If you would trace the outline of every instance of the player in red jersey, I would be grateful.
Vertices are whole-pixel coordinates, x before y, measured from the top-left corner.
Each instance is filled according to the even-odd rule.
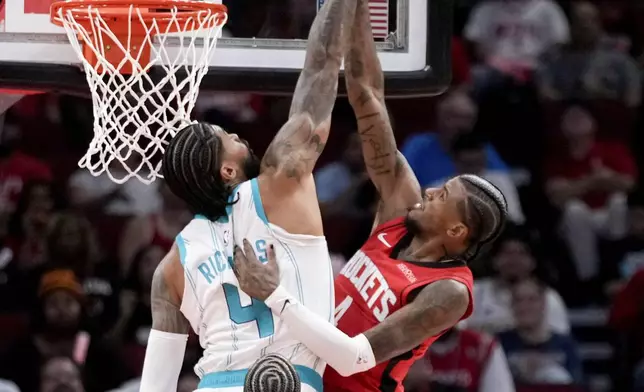
[[[410,367],[442,333],[472,312],[472,275],[466,265],[497,237],[503,226],[507,213],[507,205],[500,191],[484,179],[471,175],[464,175],[451,179],[443,187],[421,190],[416,178],[397,148],[384,101],[384,79],[371,33],[367,0],[359,0],[355,21],[345,57],[345,72],[349,98],[357,117],[366,165],[371,179],[378,190],[381,198],[372,235],[345,267],[335,282],[337,328],[309,310],[279,284],[279,272],[270,248],[268,264],[260,263],[247,241],[244,250],[235,250],[235,268],[241,289],[249,295],[262,300],[287,324],[292,334],[332,367],[324,374],[325,388],[329,391],[403,391],[402,382]]]

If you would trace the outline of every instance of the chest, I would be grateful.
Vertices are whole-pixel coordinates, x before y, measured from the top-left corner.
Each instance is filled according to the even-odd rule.
[[[343,324],[357,332],[362,332],[365,328],[382,322],[390,315],[401,308],[404,304],[403,293],[410,284],[405,275],[394,260],[382,260],[378,251],[371,251],[359,250],[345,266],[336,279],[336,322],[344,318]]]

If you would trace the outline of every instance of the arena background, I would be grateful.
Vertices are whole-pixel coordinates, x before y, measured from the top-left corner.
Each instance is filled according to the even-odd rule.
[[[387,101],[398,143],[424,187],[465,171],[488,177],[508,194],[513,223],[485,262],[472,266],[476,276],[476,313],[469,321],[435,345],[409,376],[408,391],[644,391],[644,363],[642,357],[644,323],[644,194],[641,189],[642,149],[641,77],[643,61],[644,6],[636,0],[596,0],[589,2],[538,0],[456,0],[455,30],[452,42],[452,88],[439,97]],[[150,327],[149,287],[153,270],[191,214],[159,183],[150,187],[131,181],[119,187],[104,177],[94,178],[76,166],[91,137],[91,101],[71,95],[39,94],[24,97],[4,115],[0,143],[0,378],[8,381],[0,389],[49,392],[65,384],[70,391],[136,390]],[[318,164],[316,178],[327,238],[338,271],[369,233],[375,199],[374,190],[365,176],[352,110],[342,97],[334,110],[331,138]],[[204,91],[199,100],[196,118],[217,124],[247,139],[260,154],[287,117],[291,97]],[[197,382],[191,368],[200,353],[197,341],[192,338],[179,391],[193,391]],[[231,19],[228,34],[256,34],[248,28],[280,30],[279,17],[270,26]],[[563,193],[555,182],[564,179],[594,184]],[[514,381],[499,384],[509,370]],[[62,288],[74,296],[56,296]]]

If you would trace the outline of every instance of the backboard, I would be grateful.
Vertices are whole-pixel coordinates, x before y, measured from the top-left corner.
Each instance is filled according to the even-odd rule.
[[[276,94],[291,94],[305,58],[306,38],[314,16],[324,0],[222,0],[229,10],[229,19],[201,88],[206,90],[229,91],[249,91]],[[372,22],[380,57],[387,80],[387,96],[426,96],[441,93],[451,81],[450,46],[453,0],[369,0]],[[71,47],[63,30],[50,22],[49,11],[51,0],[0,0],[0,88],[27,89],[83,94],[89,93],[80,63]],[[176,38],[178,47],[181,37]]]

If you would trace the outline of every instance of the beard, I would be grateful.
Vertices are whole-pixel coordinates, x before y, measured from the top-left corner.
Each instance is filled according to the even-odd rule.
[[[255,155],[253,151],[249,149],[249,155],[244,161],[242,165],[243,170],[246,178],[250,180],[259,176],[260,172],[261,165],[261,161],[257,155]]]
[[[408,232],[415,236],[419,235],[422,231],[421,227],[420,226],[417,221],[410,217],[410,211],[408,211],[404,221],[405,228],[406,228]]]

